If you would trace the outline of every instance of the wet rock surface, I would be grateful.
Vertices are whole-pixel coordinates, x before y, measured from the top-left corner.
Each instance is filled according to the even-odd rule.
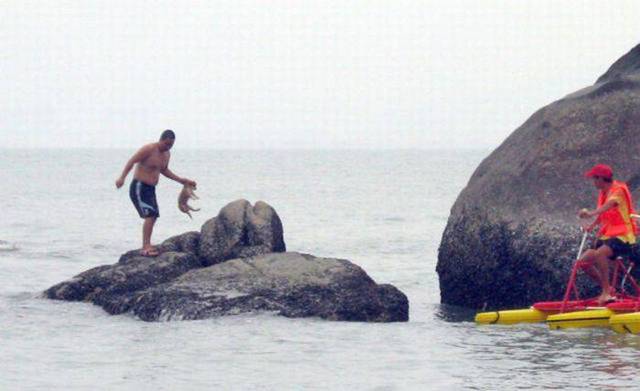
[[[202,266],[201,260],[192,253],[166,252],[156,257],[124,256],[116,264],[100,266],[86,271],[69,280],[56,285],[45,291],[45,296],[52,299],[75,301],[90,301],[102,306],[108,312],[114,314],[128,311],[127,298],[131,293],[171,281],[190,270]]]
[[[143,320],[198,319],[257,311],[267,311],[288,317],[317,317],[332,320],[389,322],[408,320],[408,300],[400,291],[389,285],[377,285],[362,269],[348,261],[328,258],[320,258],[298,253],[272,253],[248,258],[231,260],[208,267],[193,270],[168,283],[137,292],[128,300],[133,303],[132,312]]]

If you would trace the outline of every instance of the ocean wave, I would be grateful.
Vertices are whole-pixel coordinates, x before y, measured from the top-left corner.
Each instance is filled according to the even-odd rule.
[[[0,240],[0,252],[12,252],[17,251],[20,249],[13,243],[11,243],[6,241]]]

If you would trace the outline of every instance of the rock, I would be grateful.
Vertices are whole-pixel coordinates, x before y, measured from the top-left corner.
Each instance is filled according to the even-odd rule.
[[[69,280],[53,286],[44,292],[45,297],[52,299],[72,301],[90,301],[101,306],[111,314],[116,314],[128,311],[128,303],[126,299],[132,293],[170,281],[190,270],[202,266],[201,260],[192,254],[175,252],[167,252],[153,258],[138,256],[123,256],[117,264],[100,266],[84,272]]]
[[[348,261],[328,258],[320,258],[298,253],[272,253],[248,258],[231,260],[208,267],[190,271],[171,282],[137,292],[127,302],[132,302],[131,311],[142,320],[201,319],[226,315],[260,311],[274,312],[287,317],[317,317],[333,320],[388,322],[408,320],[408,301],[405,295],[390,285],[377,285],[362,269]]]
[[[633,48],[633,49],[618,60],[598,79],[596,83],[602,83],[625,78],[625,79],[638,78],[640,77],[640,44]]]
[[[333,320],[383,322],[408,321],[408,300],[404,294],[391,285],[377,285],[361,268],[346,260],[321,258],[295,253],[285,253],[281,222],[274,209],[262,201],[253,206],[243,199],[226,205],[216,217],[204,224],[201,232],[188,232],[165,240],[158,248],[161,254],[155,258],[139,256],[140,250],[132,250],[122,255],[116,264],[96,267],[46,290],[44,296],[51,299],[74,301],[88,301],[101,306],[110,314],[131,313],[146,321],[189,319],[200,319],[241,313],[266,311],[289,317],[317,317]]]
[[[197,257],[198,257],[198,250],[200,238],[200,233],[196,231],[192,231],[177,235],[169,238],[156,247],[159,253],[172,252],[180,252],[189,253]],[[128,259],[140,256],[141,249],[134,250],[131,250],[121,256],[118,262],[123,262]]]
[[[98,267],[83,273],[69,281],[57,285],[44,292],[51,299],[90,301],[101,306],[112,315],[130,312],[145,321],[200,319],[251,312],[271,312],[288,317],[318,317],[330,320],[381,322],[408,321],[408,300],[404,294],[391,285],[377,285],[361,268],[346,260],[320,258],[298,253],[273,253],[228,261],[203,268],[192,254],[167,252],[156,258],[135,257],[125,258],[115,265]]]
[[[636,200],[640,194],[640,137],[640,44],[615,63],[595,84],[567,96],[537,111],[480,164],[453,206],[439,249],[437,271],[439,275],[442,303],[473,307],[501,308],[527,306],[536,301],[560,299],[580,241],[577,213],[583,207],[594,208],[597,192],[590,181],[584,178],[583,173],[596,163],[606,163],[613,167],[616,178],[627,181]],[[582,289],[593,289],[593,285],[584,285]]]
[[[266,203],[259,201],[253,207],[247,200],[237,200],[223,207],[217,217],[208,220],[202,227],[198,253],[204,259],[206,264],[210,265],[234,258],[239,258],[274,252],[285,252],[286,248],[283,237],[283,229],[281,221],[274,209]]]
[[[177,252],[184,252],[193,254],[198,256],[198,251],[200,239],[200,232],[195,231],[191,231],[183,234],[174,236],[164,241],[159,247],[159,251],[162,252],[170,251]]]

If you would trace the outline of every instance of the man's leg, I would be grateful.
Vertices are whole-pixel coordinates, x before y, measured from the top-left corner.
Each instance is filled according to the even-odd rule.
[[[157,217],[148,217],[144,218],[143,229],[143,251],[150,255],[158,253],[151,245],[151,238],[153,230],[154,225]]]
[[[601,283],[601,279],[599,271],[595,265],[596,259],[596,250],[592,249],[588,249],[590,250],[585,251],[579,260],[586,262],[588,265],[581,269],[592,279],[592,280],[599,284]]]
[[[596,250],[595,261],[595,267],[597,268],[601,278],[601,282],[602,292],[597,301],[604,302],[613,298],[611,295],[611,290],[609,278],[609,263],[613,254],[613,252],[610,247],[606,245],[602,245]]]
[[[602,245],[596,249],[592,249],[585,252],[580,260],[588,262],[588,266],[583,269],[585,273],[599,284],[602,290],[600,295],[597,301],[604,302],[613,298],[610,293],[609,268],[609,263],[613,252],[610,247],[606,245]]]

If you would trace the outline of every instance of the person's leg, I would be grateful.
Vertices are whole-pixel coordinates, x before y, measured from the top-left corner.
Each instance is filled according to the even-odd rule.
[[[603,303],[614,298],[611,295],[611,290],[609,278],[609,263],[613,255],[613,251],[611,249],[608,245],[602,245],[596,250],[595,259],[595,266],[597,269],[600,276],[600,283],[602,290],[601,294],[598,299],[598,301]]]
[[[157,251],[151,246],[151,239],[153,228],[157,217],[148,217],[144,218],[143,229],[143,254],[148,255],[157,255]]]
[[[585,251],[581,257],[580,260],[586,263],[586,266],[582,267],[582,270],[594,281],[599,284],[601,283],[601,279],[599,271],[595,266],[596,258],[597,253],[595,249],[590,249]]]

